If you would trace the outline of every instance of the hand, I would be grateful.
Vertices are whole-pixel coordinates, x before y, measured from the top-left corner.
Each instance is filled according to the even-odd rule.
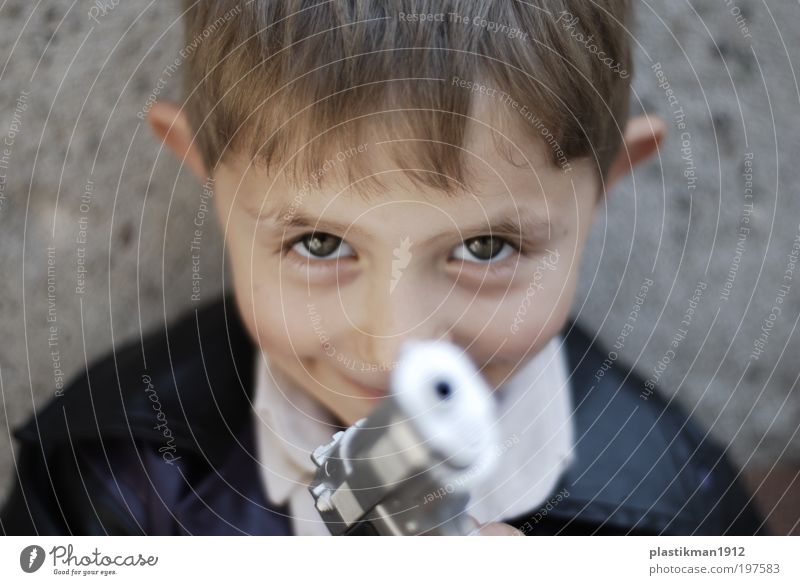
[[[503,523],[486,523],[479,528],[477,532],[472,534],[479,536],[525,536],[522,532],[510,525]]]
[[[474,531],[469,535],[482,536],[524,536],[523,533],[514,527],[508,524],[497,522],[492,522],[481,525],[475,519],[471,517],[476,527]]]

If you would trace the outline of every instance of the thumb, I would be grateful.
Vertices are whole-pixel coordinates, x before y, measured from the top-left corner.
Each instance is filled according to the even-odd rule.
[[[481,525],[476,520],[474,521],[476,528],[469,534],[472,536],[524,536],[523,533],[514,527],[508,524],[497,522],[492,522]]]

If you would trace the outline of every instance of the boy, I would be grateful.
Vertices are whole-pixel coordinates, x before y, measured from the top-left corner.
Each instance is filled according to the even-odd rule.
[[[641,380],[614,364],[596,383],[605,355],[568,317],[586,237],[596,210],[611,185],[658,149],[665,126],[652,116],[629,119],[630,2],[350,2],[189,0],[186,4],[186,103],[152,103],[147,117],[156,134],[204,182],[211,179],[233,279],[232,294],[95,364],[65,392],[65,396],[16,433],[22,442],[15,488],[0,518],[8,533],[221,534],[326,534],[307,492],[311,449],[367,414],[386,393],[400,345],[408,338],[448,339],[463,348],[495,391],[502,435],[496,473],[476,487],[469,513],[491,534],[761,534],[761,523],[721,451],[680,409],[655,395],[641,399]]]

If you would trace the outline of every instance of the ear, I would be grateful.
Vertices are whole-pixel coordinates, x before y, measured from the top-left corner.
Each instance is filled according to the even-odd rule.
[[[605,183],[605,189],[607,193],[617,181],[629,173],[635,166],[651,157],[658,149],[666,134],[666,124],[660,117],[652,115],[640,115],[629,120],[624,131],[624,139],[616,158],[609,169]]]
[[[199,178],[201,182],[205,182],[209,176],[206,169],[199,150],[193,140],[193,133],[187,117],[185,113],[177,103],[166,101],[157,101],[148,112],[147,120],[156,137],[166,145],[178,158],[181,162],[185,162]]]

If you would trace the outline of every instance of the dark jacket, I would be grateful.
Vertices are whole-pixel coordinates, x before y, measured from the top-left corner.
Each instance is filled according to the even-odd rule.
[[[91,534],[291,534],[288,510],[267,505],[257,465],[251,402],[255,351],[230,297],[190,313],[169,325],[100,359],[13,434],[20,443],[10,496],[0,514],[0,530],[7,534],[46,535]],[[571,320],[564,329],[573,397],[577,457],[548,502],[520,517],[505,519],[528,534],[765,534],[761,521],[719,446],[710,440],[675,403],[667,404],[657,393],[642,399],[643,380],[615,364],[595,383],[606,354]]]

